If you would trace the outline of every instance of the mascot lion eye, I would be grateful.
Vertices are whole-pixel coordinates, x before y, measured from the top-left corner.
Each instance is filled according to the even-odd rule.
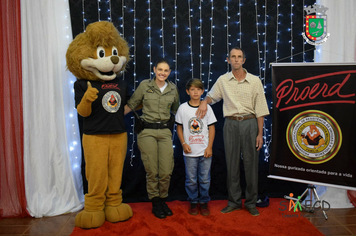
[[[118,55],[118,51],[116,47],[114,46],[113,45],[112,51],[112,55],[118,56],[116,55]]]
[[[97,54],[98,58],[102,58],[105,57],[105,51],[103,47],[99,46],[97,49]]]

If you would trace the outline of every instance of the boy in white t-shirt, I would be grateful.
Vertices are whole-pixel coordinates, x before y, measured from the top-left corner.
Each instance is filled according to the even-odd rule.
[[[200,79],[190,79],[186,85],[186,91],[189,96],[190,94],[190,101],[181,104],[177,112],[175,117],[177,125],[177,134],[182,144],[186,174],[185,188],[188,195],[188,200],[191,204],[189,211],[189,214],[196,215],[200,212],[198,207],[200,204],[200,211],[201,215],[209,215],[208,203],[210,200],[209,192],[211,175],[210,174],[212,159],[212,149],[215,133],[215,127],[214,125],[217,121],[212,109],[209,105],[206,116],[202,119],[198,119],[195,114],[200,104],[202,94],[204,93],[204,86]]]

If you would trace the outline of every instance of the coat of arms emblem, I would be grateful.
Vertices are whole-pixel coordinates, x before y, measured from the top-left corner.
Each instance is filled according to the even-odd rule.
[[[312,45],[319,45],[325,42],[330,35],[327,31],[327,19],[326,12],[328,8],[321,5],[315,4],[304,8],[307,14],[305,18],[305,32],[302,33],[303,37],[307,42],[308,43]]]

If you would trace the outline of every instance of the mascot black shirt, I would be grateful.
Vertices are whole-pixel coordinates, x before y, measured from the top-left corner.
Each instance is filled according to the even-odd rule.
[[[92,110],[91,114],[83,119],[83,133],[88,135],[97,134],[113,134],[126,132],[126,129],[124,121],[124,107],[128,99],[127,86],[125,82],[118,78],[115,78],[114,80],[102,82],[103,81],[90,81],[92,87],[98,89],[98,97],[92,104]],[[74,84],[75,96],[75,106],[77,107],[87,89],[87,80],[78,79]]]

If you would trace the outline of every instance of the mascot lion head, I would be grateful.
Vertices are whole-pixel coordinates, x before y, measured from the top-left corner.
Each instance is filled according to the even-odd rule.
[[[72,72],[78,79],[110,81],[114,79],[121,71],[124,71],[129,60],[129,48],[127,42],[121,37],[119,32],[112,23],[105,21],[98,22],[92,23],[87,26],[86,31],[76,36],[74,40],[70,44],[67,50],[66,56],[67,66],[68,70]]]

